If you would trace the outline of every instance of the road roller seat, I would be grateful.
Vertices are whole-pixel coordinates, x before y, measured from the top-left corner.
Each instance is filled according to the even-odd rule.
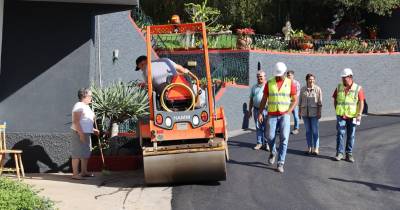
[[[182,86],[179,85],[171,87],[166,94],[166,99],[169,101],[178,101],[191,100],[192,98],[192,93],[189,91],[193,91],[192,86],[185,77],[184,75],[173,75],[170,80],[171,80],[170,84],[181,84]]]

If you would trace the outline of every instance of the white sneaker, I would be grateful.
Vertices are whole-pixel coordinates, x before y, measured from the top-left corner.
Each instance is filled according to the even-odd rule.
[[[299,129],[295,129],[291,131],[291,134],[295,135],[299,134]]]
[[[278,164],[277,169],[278,172],[283,173],[284,171],[283,164]]]
[[[257,145],[253,148],[256,150],[260,150],[262,146],[262,144],[255,144]]]

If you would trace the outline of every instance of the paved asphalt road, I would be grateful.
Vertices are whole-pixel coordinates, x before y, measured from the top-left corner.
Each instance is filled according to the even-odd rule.
[[[255,132],[235,137],[230,139],[230,153],[231,159],[227,165],[228,177],[226,181],[211,183],[203,183],[191,185],[181,185],[173,187],[172,209],[184,210],[213,209],[241,210],[260,209],[394,209],[400,209],[400,114],[383,116],[370,116],[363,118],[362,125],[357,128],[354,156],[357,161],[353,164],[345,161],[335,162],[330,158],[335,155],[336,141],[335,121],[324,122],[320,123],[321,154],[316,157],[304,156],[304,151],[306,144],[304,129],[299,135],[290,137],[285,167],[285,174],[280,174],[274,170],[277,165],[271,166],[267,164],[267,152],[253,150],[255,139]]]

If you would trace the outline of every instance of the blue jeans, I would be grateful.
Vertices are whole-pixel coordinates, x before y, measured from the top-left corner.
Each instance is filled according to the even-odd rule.
[[[261,123],[259,123],[258,119],[258,115],[259,109],[255,107],[253,109],[253,116],[255,121],[256,131],[257,140],[257,144],[266,144],[266,138],[267,140],[266,131],[266,125],[267,115],[267,111],[265,108],[262,113],[263,117],[263,122]]]
[[[290,114],[287,114],[279,116],[274,116],[270,115],[268,116],[269,136],[268,134],[269,145],[271,149],[272,154],[276,155],[277,152],[275,143],[276,139],[276,131],[277,127],[279,128],[280,132],[280,141],[278,159],[278,164],[284,164],[287,148],[289,139],[290,129]]]
[[[304,124],[306,131],[306,136],[308,148],[319,148],[319,121],[317,117],[303,117]]]
[[[353,148],[355,140],[355,135],[356,125],[352,123],[353,119],[354,118],[344,119],[340,116],[337,116],[337,153],[345,154],[344,153],[344,152],[348,153],[352,153]],[[346,148],[344,148],[344,136],[346,132],[347,134]]]
[[[299,113],[298,115],[299,111],[299,107],[296,105],[292,112],[294,119],[294,129],[299,129]]]

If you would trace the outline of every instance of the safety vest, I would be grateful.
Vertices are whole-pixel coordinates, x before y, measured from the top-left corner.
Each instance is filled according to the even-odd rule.
[[[290,79],[286,78],[284,80],[282,85],[280,89],[278,87],[275,77],[268,80],[268,88],[269,92],[268,99],[268,112],[287,112],[289,109],[291,101],[291,95],[290,97],[292,81]]]
[[[340,83],[337,88],[337,92],[336,101],[337,102],[336,107],[336,114],[339,116],[346,116],[350,118],[355,118],[358,112],[358,105],[357,107],[358,101],[358,93],[360,89],[359,85],[355,83],[353,83],[350,89],[346,95],[345,90],[345,86],[341,83]]]

